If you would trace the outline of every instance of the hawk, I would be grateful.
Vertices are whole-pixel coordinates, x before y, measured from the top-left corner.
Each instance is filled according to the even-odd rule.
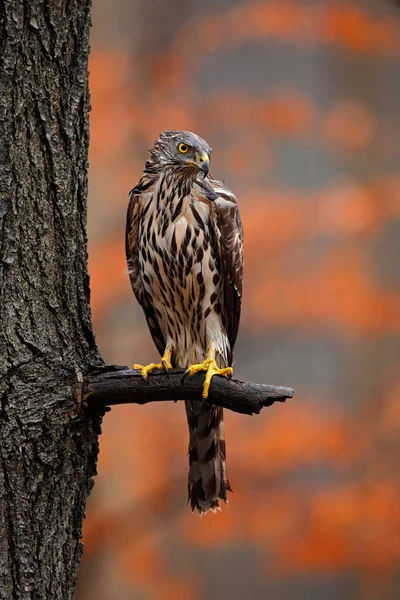
[[[149,152],[142,177],[130,193],[126,229],[126,254],[131,284],[136,297],[143,309],[152,338],[162,358],[160,362],[144,366],[135,364],[145,378],[153,369],[186,368],[189,375],[205,370],[205,378],[202,401],[185,401],[186,412],[190,435],[188,491],[192,509],[202,513],[219,508],[219,498],[227,502],[227,490],[231,490],[226,472],[225,438],[222,408],[211,405],[206,401],[211,380],[214,375],[231,376],[233,352],[238,330],[241,307],[243,269],[243,233],[236,197],[222,182],[213,179],[209,174],[210,146],[198,136],[188,131],[167,131],[162,133]]]

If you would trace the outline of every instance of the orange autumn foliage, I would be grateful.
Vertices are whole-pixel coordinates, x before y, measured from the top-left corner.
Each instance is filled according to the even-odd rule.
[[[187,37],[187,41],[195,41],[201,49],[215,51],[218,41],[225,46],[231,44],[240,44],[247,40],[262,42],[271,38],[284,42],[295,42],[301,45],[320,44],[327,44],[356,53],[371,53],[391,58],[400,54],[399,24],[397,19],[388,15],[376,18],[360,5],[352,6],[350,2],[327,2],[322,6],[296,2],[288,0],[271,2],[246,2],[232,8],[227,15],[223,12],[208,16],[198,18],[190,34],[186,31],[181,34]],[[176,39],[182,39],[179,34]]]
[[[355,150],[364,148],[371,140],[375,126],[373,116],[365,109],[351,103],[342,103],[338,106],[334,107],[330,114],[328,114],[325,125],[325,134],[327,138],[339,144],[344,148],[350,150]]]

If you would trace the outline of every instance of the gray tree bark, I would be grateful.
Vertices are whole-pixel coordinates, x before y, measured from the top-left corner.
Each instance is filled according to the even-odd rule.
[[[101,364],[91,326],[85,225],[86,219],[88,129],[89,96],[87,71],[91,0],[48,1],[44,0],[0,0],[0,365],[0,599],[73,599],[82,549],[80,538],[85,505],[96,469],[100,415],[74,414],[74,401],[71,397],[71,377],[76,370],[85,372]]]

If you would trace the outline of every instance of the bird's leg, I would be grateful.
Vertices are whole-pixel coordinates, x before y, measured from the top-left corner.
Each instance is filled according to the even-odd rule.
[[[168,346],[165,350],[164,354],[161,359],[159,363],[151,363],[145,366],[138,364],[133,364],[133,369],[141,371],[141,375],[147,380],[148,375],[152,370],[161,369],[165,369],[166,373],[167,371],[172,368],[171,359],[173,349],[172,346]]]
[[[211,342],[208,350],[206,358],[203,363],[189,366],[186,372],[187,375],[192,375],[198,372],[202,371],[206,372],[202,395],[203,399],[207,398],[212,377],[215,375],[228,376],[232,375],[233,371],[231,367],[222,368],[222,369],[217,366],[215,359],[215,347],[214,342]]]

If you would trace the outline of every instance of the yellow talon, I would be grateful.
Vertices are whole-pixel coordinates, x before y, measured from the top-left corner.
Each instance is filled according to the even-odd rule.
[[[202,371],[206,371],[206,375],[203,387],[203,391],[202,395],[203,399],[207,399],[212,377],[215,375],[228,376],[232,375],[233,371],[231,367],[222,368],[222,369],[217,366],[214,358],[210,358],[209,354],[202,364],[195,364],[188,367],[188,375],[192,375],[198,372]]]
[[[148,374],[152,371],[158,369],[164,369],[168,371],[168,369],[172,369],[171,359],[172,353],[172,347],[166,348],[166,350],[159,363],[151,363],[145,366],[135,363],[132,368],[136,370],[140,370],[142,376],[146,379],[148,378]]]

